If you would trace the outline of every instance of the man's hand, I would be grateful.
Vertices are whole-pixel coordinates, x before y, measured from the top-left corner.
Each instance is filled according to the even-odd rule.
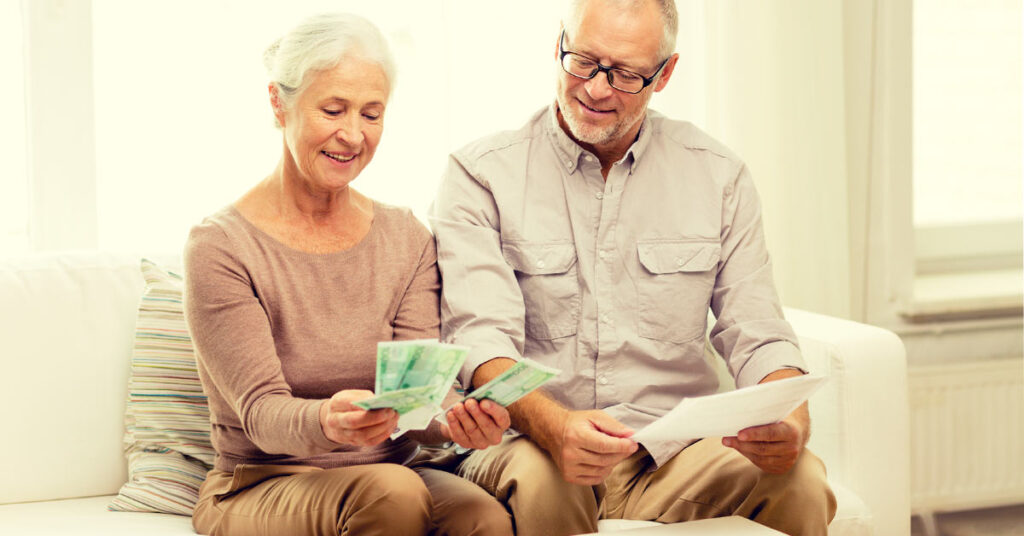
[[[321,404],[319,415],[320,423],[326,437],[336,443],[358,446],[373,446],[381,443],[389,437],[397,425],[398,415],[393,409],[382,409],[366,411],[354,405],[353,402],[374,396],[373,392],[366,390],[344,390],[338,392]]]
[[[618,463],[634,453],[639,445],[629,438],[633,431],[602,411],[598,410],[569,411],[563,425],[561,439],[558,445],[552,445],[549,449],[565,480],[573,484],[588,485],[600,484]]]
[[[500,443],[504,432],[510,425],[510,416],[505,408],[491,400],[484,400],[480,402],[474,399],[469,399],[464,402],[456,403],[446,414],[447,424],[442,424],[442,433],[457,444],[466,448],[481,449]]]
[[[738,432],[737,436],[722,438],[723,445],[734,448],[766,473],[781,474],[790,470],[800,455],[809,437],[809,414],[806,402],[780,422],[771,424],[747,428]],[[763,379],[761,383],[802,375],[800,371],[792,369],[784,369],[772,373]]]
[[[799,408],[779,423],[747,428],[740,431],[737,436],[723,438],[723,444],[740,452],[758,467],[767,473],[782,474],[792,468],[804,447],[806,432],[800,418],[796,414],[802,410]],[[806,409],[802,407],[806,414]]]

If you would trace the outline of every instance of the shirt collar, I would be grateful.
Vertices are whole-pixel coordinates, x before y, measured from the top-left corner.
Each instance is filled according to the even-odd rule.
[[[571,175],[578,165],[580,158],[585,151],[562,130],[558,120],[558,110],[557,101],[549,106],[548,114],[547,129],[560,162]]]
[[[571,175],[579,164],[579,160],[585,151],[563,131],[559,123],[557,101],[549,106],[547,126],[548,133],[551,138],[560,162]],[[643,119],[637,138],[627,151],[622,161],[629,166],[630,174],[634,171],[638,161],[649,146],[651,137],[651,122],[650,115],[655,112],[648,110]]]

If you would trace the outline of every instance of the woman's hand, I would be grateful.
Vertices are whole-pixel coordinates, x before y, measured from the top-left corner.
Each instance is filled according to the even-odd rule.
[[[507,410],[500,405],[490,400],[484,400],[480,402],[472,398],[452,406],[446,413],[447,424],[442,424],[442,431],[444,435],[461,446],[476,449],[484,449],[490,446],[500,443],[503,433],[510,425],[510,417]]]
[[[381,443],[388,438],[397,426],[398,414],[392,409],[383,409],[367,411],[355,406],[353,402],[374,396],[373,392],[366,390],[342,390],[333,395],[331,399],[324,401],[320,408],[320,424],[327,438],[337,443],[358,446],[373,446]]]

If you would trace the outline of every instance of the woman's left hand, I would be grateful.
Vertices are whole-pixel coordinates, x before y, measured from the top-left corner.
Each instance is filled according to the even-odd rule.
[[[502,406],[490,400],[479,401],[470,398],[451,407],[446,413],[447,424],[442,424],[442,431],[446,437],[463,447],[475,449],[484,449],[490,446],[500,443],[504,432],[510,425],[510,417],[508,411]]]

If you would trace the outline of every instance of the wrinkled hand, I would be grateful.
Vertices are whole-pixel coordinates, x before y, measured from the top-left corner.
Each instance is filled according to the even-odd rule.
[[[334,394],[331,399],[324,401],[320,408],[320,424],[327,438],[337,443],[358,446],[374,446],[386,440],[397,426],[398,414],[392,409],[383,409],[367,411],[352,405],[353,402],[374,396],[373,392],[366,390],[343,390]]]
[[[500,405],[490,400],[484,400],[480,402],[474,399],[467,399],[466,401],[457,403],[446,412],[447,424],[442,424],[441,429],[443,434],[456,443],[463,447],[475,449],[483,449],[500,443],[504,432],[510,425],[511,420],[508,411]]]
[[[737,436],[722,438],[723,445],[734,448],[766,473],[781,474],[790,470],[800,455],[806,442],[806,433],[805,426],[796,411],[781,422],[772,424],[747,428],[738,432]]]
[[[560,445],[550,451],[565,480],[570,483],[584,485],[596,485],[601,483],[618,463],[634,453],[639,445],[628,437],[634,434],[632,430],[600,410],[570,411],[563,425]]]

